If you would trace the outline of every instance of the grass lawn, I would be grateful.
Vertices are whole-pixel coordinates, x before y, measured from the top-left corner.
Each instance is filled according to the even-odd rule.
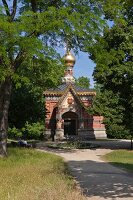
[[[105,155],[104,158],[105,159],[110,162],[110,163],[120,167],[123,169],[127,169],[126,170],[133,173],[133,151],[123,150],[118,150],[114,151]]]
[[[7,199],[14,200],[85,200],[85,196],[84,198],[75,187],[76,184],[68,173],[67,167],[62,158],[54,155],[42,152],[37,151],[32,149],[18,148],[10,148],[8,154],[8,158],[0,159],[0,200],[9,200]]]

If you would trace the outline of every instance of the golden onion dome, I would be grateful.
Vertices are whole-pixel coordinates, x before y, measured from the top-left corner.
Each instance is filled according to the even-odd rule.
[[[64,60],[66,65],[71,67],[74,66],[76,60],[72,53],[70,51],[66,53],[64,57]]]

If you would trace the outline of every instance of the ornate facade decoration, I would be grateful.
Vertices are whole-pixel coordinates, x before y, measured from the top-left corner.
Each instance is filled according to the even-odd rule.
[[[69,52],[68,51],[64,58],[66,66],[65,75],[62,79],[62,85],[58,86],[57,88],[48,90],[44,92],[45,102],[45,106],[47,111],[46,114],[45,126],[46,128],[45,133],[53,137],[54,136],[57,138],[63,138],[68,135],[77,135],[89,138],[106,138],[106,134],[105,127],[103,123],[103,117],[101,116],[93,116],[89,114],[88,109],[91,105],[93,100],[93,98],[96,94],[97,93],[93,90],[79,87],[75,85],[75,81],[73,75],[73,69],[75,62],[75,57]]]

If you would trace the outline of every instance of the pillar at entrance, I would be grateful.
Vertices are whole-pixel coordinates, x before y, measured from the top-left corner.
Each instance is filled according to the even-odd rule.
[[[56,129],[55,134],[55,140],[60,140],[64,139],[64,129]]]

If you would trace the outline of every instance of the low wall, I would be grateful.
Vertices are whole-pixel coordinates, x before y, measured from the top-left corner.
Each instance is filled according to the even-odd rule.
[[[106,131],[105,129],[78,129],[78,136],[81,136],[82,138],[82,136],[87,138],[90,139],[88,138],[93,139],[97,139],[100,138],[98,139],[102,138],[100,139],[104,138],[102,139],[107,138]]]

